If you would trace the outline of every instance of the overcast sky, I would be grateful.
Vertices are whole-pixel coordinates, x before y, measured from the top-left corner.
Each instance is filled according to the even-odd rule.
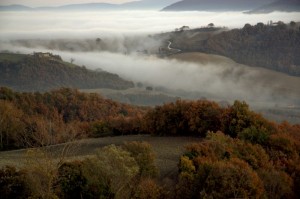
[[[70,4],[85,3],[89,3],[93,2],[94,3],[98,2],[111,3],[117,4],[134,1],[135,0],[0,0],[0,5],[5,5],[18,4],[35,7],[40,6],[56,6]]]

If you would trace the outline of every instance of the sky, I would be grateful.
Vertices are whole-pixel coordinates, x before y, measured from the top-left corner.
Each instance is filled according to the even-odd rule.
[[[69,4],[91,3],[106,3],[119,4],[133,1],[135,0],[1,0],[0,3],[0,5],[8,5],[17,4],[34,7],[43,6],[57,6]]]

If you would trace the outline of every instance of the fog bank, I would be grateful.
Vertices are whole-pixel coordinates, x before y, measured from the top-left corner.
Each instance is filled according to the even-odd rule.
[[[300,98],[285,96],[277,92],[276,87],[287,87],[285,80],[276,81],[278,85],[266,83],[265,78],[259,70],[239,65],[230,61],[219,63],[213,61],[206,63],[193,63],[167,59],[160,59],[153,55],[165,41],[149,35],[150,34],[171,31],[184,25],[194,28],[205,26],[209,23],[213,23],[217,26],[232,28],[243,27],[245,23],[255,24],[259,22],[266,23],[270,20],[288,22],[299,19],[299,13],[273,13],[262,15],[248,15],[236,12],[215,13],[209,12],[166,12],[144,11],[129,11],[107,12],[95,12],[0,12],[0,51],[7,51],[24,53],[45,52],[61,55],[64,60],[69,61],[72,57],[77,65],[83,65],[92,69],[100,68],[109,72],[115,73],[126,79],[136,82],[141,82],[154,87],[164,87],[170,89],[192,92],[199,92],[199,96],[212,96],[221,99],[233,99],[263,101],[270,101],[274,102],[277,100],[292,101]],[[146,50],[153,54],[148,56],[138,52]]]
[[[225,12],[221,13],[213,12],[168,12],[146,11],[112,11],[90,12],[46,12],[39,11],[35,12],[0,12],[0,36],[1,40],[14,39],[44,39],[75,38],[93,38],[110,36],[115,35],[134,35],[158,33],[167,31],[171,31],[184,25],[194,28],[204,26],[212,22],[217,26],[225,26],[231,28],[238,28],[247,23],[254,24],[261,22],[266,23],[270,20],[288,22],[299,19],[299,13],[282,13],[276,12],[268,14],[254,15],[249,15],[238,12]]]

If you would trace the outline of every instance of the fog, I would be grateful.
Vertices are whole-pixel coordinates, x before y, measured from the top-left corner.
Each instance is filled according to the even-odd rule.
[[[288,22],[299,19],[299,13],[273,13],[261,15],[250,15],[237,12],[214,13],[212,12],[168,12],[146,11],[117,11],[111,12],[107,11],[91,12],[45,12],[38,11],[34,12],[0,12],[0,38],[3,39],[44,39],[73,38],[87,38],[102,37],[116,35],[126,35],[147,34],[171,31],[184,25],[194,28],[207,25],[209,23],[213,23],[217,26],[225,26],[231,28],[243,27],[245,23],[255,24],[259,22],[267,23],[270,20]]]
[[[198,97],[208,95],[220,99],[235,99],[263,101],[278,99],[283,100],[273,85],[273,87],[264,80],[261,71],[236,64],[230,60],[222,63],[212,61],[205,63],[190,63],[167,58],[158,58],[155,54],[159,47],[166,46],[164,38],[152,37],[153,34],[171,31],[184,25],[194,28],[204,26],[211,22],[218,26],[232,28],[242,27],[246,23],[255,24],[259,22],[278,21],[290,22],[299,18],[299,13],[274,13],[263,15],[249,15],[232,12],[222,13],[200,12],[174,12],[134,11],[116,12],[72,12],[68,13],[56,12],[0,12],[0,51],[8,51],[24,53],[43,52],[50,52],[60,55],[67,61],[75,58],[75,64],[82,65],[92,69],[100,68],[106,71],[115,73],[126,79],[157,87],[164,87],[169,89],[200,93]],[[146,50],[150,55],[140,54],[142,50]],[[295,100],[292,96],[291,101]]]

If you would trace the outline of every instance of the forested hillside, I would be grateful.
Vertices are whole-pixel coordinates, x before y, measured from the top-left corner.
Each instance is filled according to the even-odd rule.
[[[284,24],[283,22],[279,22],[266,25],[262,23],[253,26],[247,23],[242,29],[234,29],[229,31],[225,31],[219,34],[211,35],[208,39],[198,38],[197,35],[186,39],[189,42],[194,44],[190,45],[181,44],[181,40],[174,35],[174,47],[181,49],[184,51],[197,51],[225,56],[230,58],[239,63],[251,66],[263,67],[296,76],[300,76],[300,33],[299,26],[294,21],[289,24]]]
[[[278,0],[272,3],[268,4],[255,9],[249,12],[250,14],[263,13],[268,13],[276,11],[285,12],[299,12],[300,10],[300,1],[298,0]]]
[[[278,198],[299,199],[300,171],[300,126],[286,123],[279,124],[268,121],[258,114],[250,110],[246,103],[237,101],[232,105],[222,108],[216,103],[204,100],[194,101],[179,101],[150,109],[142,109],[115,103],[109,100],[105,100],[94,94],[82,94],[75,90],[63,89],[43,94],[17,93],[2,87],[0,94],[1,138],[2,149],[13,147],[23,138],[28,141],[34,141],[39,144],[54,144],[46,141],[71,136],[74,131],[73,139],[80,138],[79,131],[83,135],[90,136],[113,135],[107,134],[111,132],[116,135],[135,133],[145,133],[163,136],[187,136],[204,137],[203,141],[188,145],[185,152],[179,160],[177,178],[164,181],[158,177],[157,169],[154,163],[155,157],[150,145],[143,142],[134,142],[126,143],[120,146],[111,145],[98,150],[93,155],[76,160],[62,161],[56,162],[51,155],[51,151],[46,148],[28,149],[26,167],[22,169],[17,169],[11,166],[0,169],[0,192],[2,198],[25,198],[29,197],[44,198],[132,198],[143,199],[176,198],[180,199],[201,198]]]
[[[64,62],[59,56],[48,53],[36,53],[32,55],[12,54],[6,53],[0,53],[0,86],[10,87],[16,90],[23,91],[45,91],[56,88],[67,87],[82,89],[102,88],[125,89],[133,87],[133,83],[122,79],[117,75],[101,71],[93,71],[86,68],[84,66],[80,67],[71,63]]]
[[[144,113],[146,109],[118,103],[104,98],[97,94],[89,94],[81,93],[75,90],[64,88],[43,93],[19,93],[6,88],[0,88],[0,150],[12,149],[36,146],[43,146],[61,143],[87,137],[93,137],[113,135],[135,133],[131,124],[135,124],[134,119],[137,123]],[[129,127],[131,132],[126,132]]]

